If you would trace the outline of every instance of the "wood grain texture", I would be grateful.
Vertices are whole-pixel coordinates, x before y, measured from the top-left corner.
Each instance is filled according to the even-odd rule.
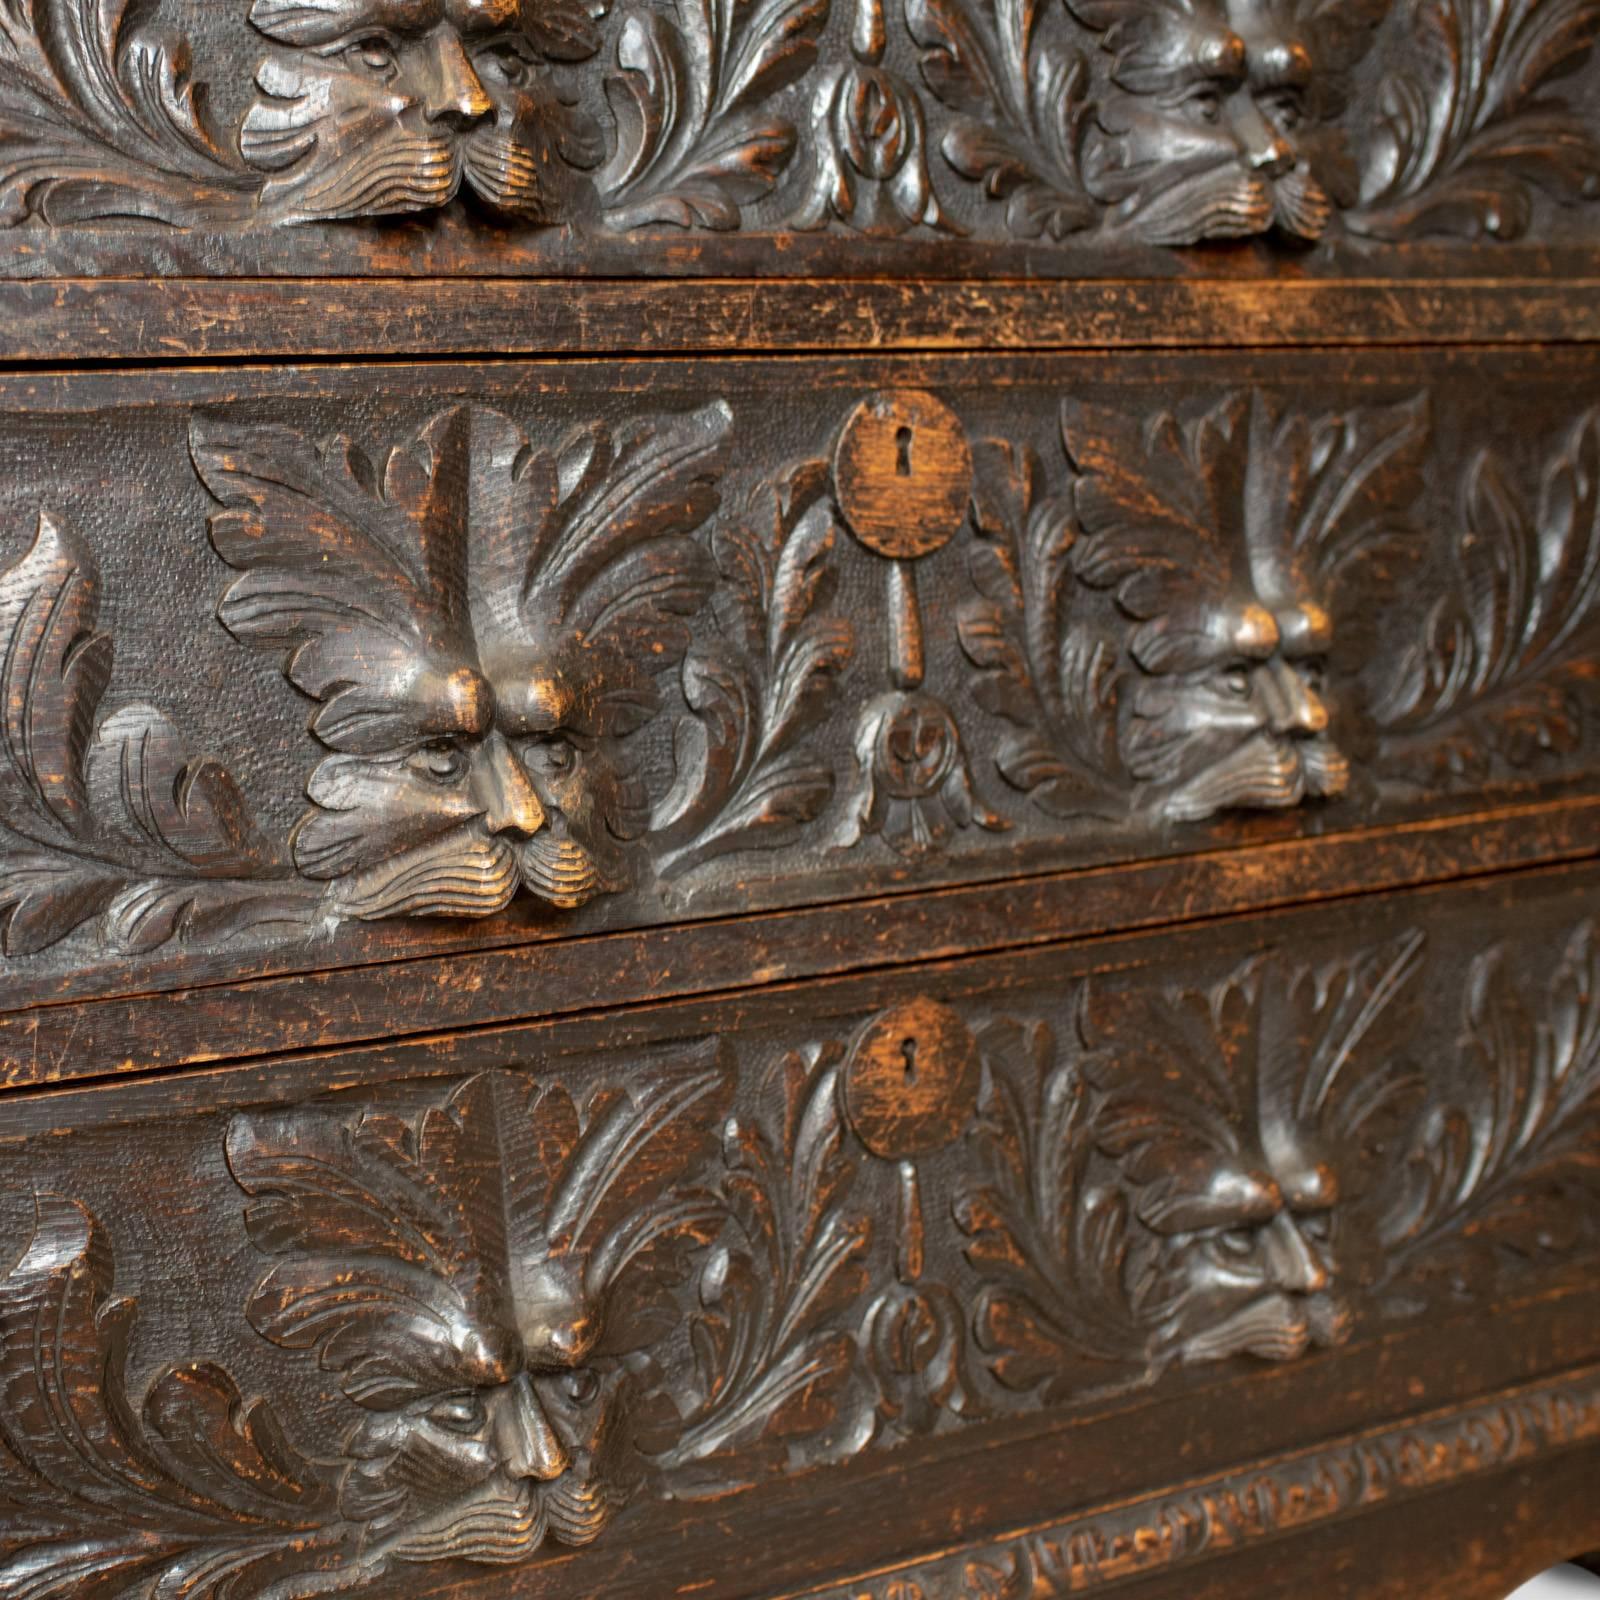
[[[1600,1540],[1600,131],[1599,0],[0,0],[0,1600],[1033,1600],[1103,1593],[1135,1600],[1494,1600]]]
[[[8,1100],[7,1272],[0,1284],[0,1348],[10,1401],[0,1432],[0,1592],[50,1595],[163,1575],[204,1595],[366,1592],[392,1577],[420,1595],[521,1565],[551,1594],[701,1592],[682,1559],[762,1538],[761,1594],[902,1562],[949,1561],[950,1507],[980,1569],[1036,1571],[1073,1593],[1157,1560],[1144,1526],[1174,1529],[1164,1559],[1187,1564],[1230,1530],[1240,1548],[1357,1512],[1365,1495],[1432,1492],[1585,1446],[1595,1424],[1592,1262],[1600,1237],[1591,1179],[1600,1112],[1600,1008],[1592,868],[997,960],[963,962],[482,1037]],[[1140,1433],[1168,1443],[1183,1429],[1188,1481],[1153,1484]],[[1012,1465],[1002,1493],[977,1496],[956,1463],[992,1452]],[[929,1112],[922,1075],[949,1058],[963,1087]],[[880,1041],[912,1044],[897,1111]],[[856,1529],[818,1558],[816,1529],[854,1507]],[[750,1593],[749,1577],[717,1561],[709,1593]],[[989,1553],[1003,1533],[1038,1525],[1038,1537]],[[881,1531],[874,1506],[915,1506]]]
[[[1365,345],[1557,343],[1600,339],[1600,283],[1592,253],[1567,256],[1540,251],[1510,275],[1498,257],[1491,273],[1472,277],[1462,264],[1413,254],[1414,280],[1200,277],[1181,280],[974,282],[897,278],[849,282],[679,278],[672,282],[473,279],[277,281],[250,276],[219,282],[188,278],[0,282],[0,349],[7,361],[41,363],[85,360],[170,361],[241,358],[596,355],[619,349],[650,355],[686,352],[1117,349],[1206,345]]]

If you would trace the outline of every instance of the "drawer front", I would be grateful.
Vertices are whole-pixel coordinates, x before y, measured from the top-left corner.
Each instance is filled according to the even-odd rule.
[[[739,1002],[693,1003],[139,1084],[8,1098],[0,1290],[0,1596],[116,1594],[134,1580],[193,1595],[503,1594],[506,1567],[538,1569],[525,1591],[551,1596],[776,1595],[935,1558],[927,1593],[1072,1593],[1205,1552],[1207,1537],[1152,1534],[1225,1503],[1278,1507],[1227,1525],[1238,1542],[1459,1480],[1600,1436],[1593,1256],[1600,1243],[1600,957],[1592,866],[1129,939],[781,989]],[[958,1587],[961,1571],[1036,1573],[1030,1589]],[[1354,1455],[1307,1445],[1364,1429]],[[989,1551],[1011,1529],[1065,1529]]]
[[[0,750],[1,1026],[11,1081],[502,1018],[1052,936],[1469,871],[1591,848],[1600,584],[1600,386],[1585,355],[1533,354],[1048,358],[452,366],[5,379],[0,407],[9,470],[0,575],[6,740]],[[436,969],[435,1010],[391,1020],[355,994],[312,1017],[291,997],[240,1019],[224,1005],[133,1031],[68,1022],[61,1001],[569,940],[599,940],[574,968]],[[607,936],[728,916],[876,896],[883,909],[851,930],[761,935],[777,964],[737,978],[738,937],[660,948]],[[983,891],[900,916],[893,896],[1043,873],[1056,887],[1016,891],[1016,912]]]
[[[13,276],[762,273],[918,270],[1014,275],[1190,271],[1181,246],[1260,243],[1256,268],[1407,275],[1418,244],[1443,239],[1454,266],[1506,259],[1507,241],[1594,246],[1599,159],[1595,13],[1587,0],[1442,0],[1428,7],[1298,0],[1167,5],[1148,0],[1025,0],[1001,9],[972,0],[772,0],[757,6],[675,0],[401,7],[365,0],[326,4],[103,0],[34,0],[0,35],[0,269]]]

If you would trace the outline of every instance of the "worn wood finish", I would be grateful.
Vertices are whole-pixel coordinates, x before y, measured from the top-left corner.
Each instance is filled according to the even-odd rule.
[[[355,967],[241,983],[217,982],[152,994],[38,1005],[0,1016],[0,1057],[7,1086],[23,1086],[337,1045],[593,1009],[601,995],[609,1005],[755,986],[977,951],[1025,948],[1071,933],[1084,935],[1343,895],[1356,872],[1369,889],[1392,889],[1555,861],[1593,858],[1600,801],[1527,808],[1391,829],[1377,842],[1366,832],[1207,853],[1155,863],[1061,874],[853,902],[845,915],[830,907],[494,948],[460,941],[448,955],[391,957]],[[204,974],[204,963],[187,957],[171,971],[191,980]],[[110,987],[128,979],[124,968],[101,974]],[[47,997],[55,987],[46,980],[34,992]]]
[[[1109,282],[1093,280],[964,283],[881,279],[855,282],[715,280],[573,282],[543,279],[301,282],[262,279],[0,282],[0,328],[6,360],[20,362],[382,356],[605,354],[620,348],[639,353],[1184,347],[1200,345],[1359,345],[1557,343],[1600,339],[1600,261],[1540,251],[1523,276],[1507,276],[1503,259],[1482,279],[1432,276],[1458,264],[1432,260],[1422,281],[1280,279]]]
[[[1134,1600],[1500,1600],[1534,1572],[1600,1546],[1600,0],[2,0],[0,72],[0,1600],[1041,1600],[1102,1594]]]
[[[7,1129],[9,1271],[0,1283],[0,1345],[9,1406],[0,1427],[0,1594],[73,1593],[61,1583],[211,1573],[201,1593],[335,1594],[394,1577],[419,1593],[497,1591],[443,1564],[518,1565],[543,1594],[782,1594],[905,1561],[929,1594],[953,1587],[923,1568],[959,1529],[961,1569],[1065,1594],[1208,1558],[1225,1525],[1240,1549],[1360,1514],[1364,1495],[1416,1496],[1549,1464],[1600,1439],[1593,1263],[1600,1213],[1586,1203],[1600,1136],[1600,962],[1593,867],[1167,934],[770,990],[745,998],[103,1090],[12,1098]],[[1183,1442],[1185,1488],[1152,1488],[1143,1438]],[[998,1494],[973,1493],[974,1460],[1008,1463]],[[764,1554],[756,1575],[734,1557],[754,1537]],[[1483,1349],[1483,1317],[1503,1318],[1507,1337]],[[883,1496],[893,1528],[857,1514]],[[1142,1530],[1186,1529],[1167,1547]]]

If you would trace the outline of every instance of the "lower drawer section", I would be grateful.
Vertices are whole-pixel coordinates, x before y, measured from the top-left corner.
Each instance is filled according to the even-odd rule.
[[[1144,936],[181,1078],[6,1099],[0,1229],[0,1596],[310,1596],[341,1593],[662,1596],[1061,1595],[1181,1567],[1190,1558],[1600,1441],[1600,1302],[1583,1280],[1600,1239],[1600,948],[1593,867]]]

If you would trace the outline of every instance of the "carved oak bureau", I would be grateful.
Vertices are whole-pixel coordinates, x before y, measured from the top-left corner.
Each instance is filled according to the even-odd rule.
[[[1498,1600],[1542,1568],[1600,1548],[1600,0],[0,0],[0,1600],[1042,1600],[1103,1593],[1121,1600]]]

